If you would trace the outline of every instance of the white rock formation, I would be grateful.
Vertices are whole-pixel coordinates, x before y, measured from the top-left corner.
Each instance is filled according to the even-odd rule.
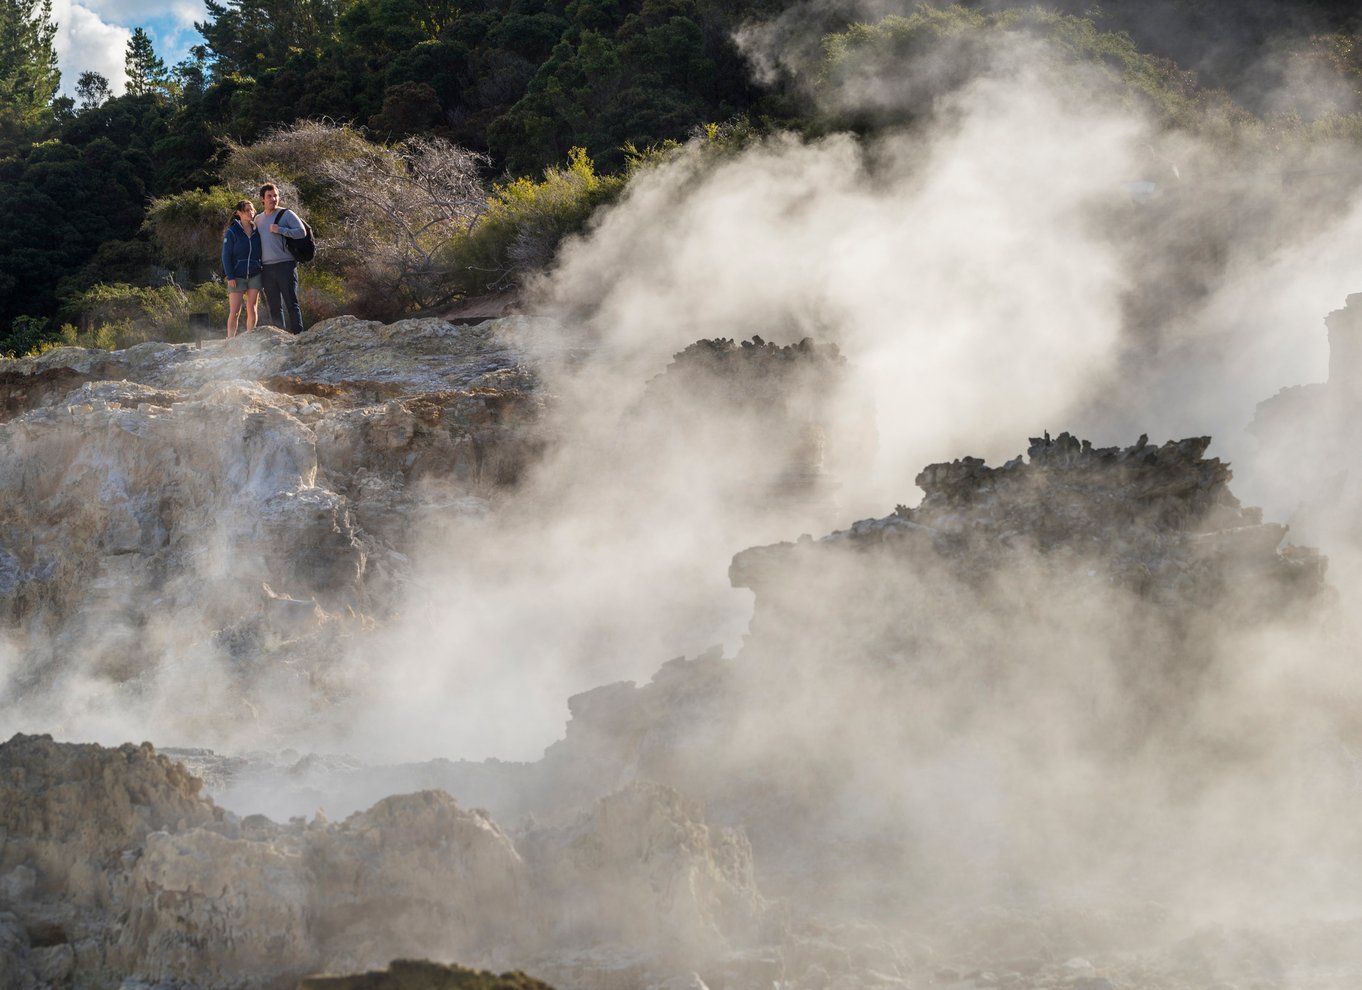
[[[402,957],[446,959],[496,969],[533,964],[575,986],[590,986],[599,972],[626,968],[644,975],[691,960],[715,961],[754,932],[765,907],[753,884],[750,847],[738,831],[707,827],[695,808],[664,787],[637,785],[598,803],[594,812],[568,829],[533,830],[516,841],[480,811],[467,811],[441,790],[395,795],[338,823],[297,820],[283,827],[260,817],[238,820],[198,795],[199,782],[147,745],[117,749],[57,743],[48,737],[16,736],[0,746],[0,966],[10,986],[39,986],[57,967],[86,987],[116,987],[125,979],[203,988],[284,987],[311,971],[356,972]]]
[[[514,340],[527,321],[509,319],[466,328],[427,318],[383,326],[339,317],[298,338],[270,328],[206,346],[146,344],[115,353],[63,348],[1,367],[7,414],[0,422],[0,627],[16,658],[1,670],[31,710],[61,711],[70,694],[120,684],[144,691],[167,679],[203,690],[241,662],[273,668],[259,696],[216,713],[227,724],[250,718],[249,707],[283,691],[303,710],[325,685],[341,637],[362,636],[371,619],[391,610],[419,541],[482,516],[533,458],[540,406],[533,377],[520,363]],[[166,700],[170,712],[195,709],[191,694]],[[169,664],[181,669],[173,678],[161,677]]]

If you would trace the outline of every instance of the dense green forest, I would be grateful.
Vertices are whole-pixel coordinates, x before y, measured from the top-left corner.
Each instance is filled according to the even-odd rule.
[[[1171,129],[1214,130],[1237,153],[1321,140],[1358,142],[1362,68],[1362,18],[1354,1],[1314,0],[1246,5],[1236,0],[1113,0],[1101,8],[1088,2],[917,4],[867,20],[865,3],[774,0],[207,0],[201,43],[183,63],[167,67],[140,28],[127,46],[127,92],[113,97],[108,80],[85,72],[67,97],[60,95],[50,0],[0,0],[0,188],[18,231],[0,247],[0,353],[23,353],[57,341],[113,346],[182,332],[187,312],[222,308],[216,249],[233,201],[272,178],[316,225],[324,248],[305,278],[306,306],[315,318],[343,311],[388,318],[514,284],[551,261],[556,244],[679,141],[731,147],[780,129],[805,135],[911,127],[930,114],[940,91],[964,80],[942,71],[909,99],[872,112],[819,97],[860,72],[901,79],[947,49],[960,77],[1000,32],[1044,37],[1067,59],[1097,67]],[[762,24],[788,47],[787,60],[759,78],[736,38]],[[1279,81],[1263,65],[1331,80],[1310,98],[1281,106]]]

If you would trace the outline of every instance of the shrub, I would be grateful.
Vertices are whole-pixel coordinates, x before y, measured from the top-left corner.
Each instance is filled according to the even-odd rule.
[[[305,325],[310,326],[315,323],[347,312],[350,300],[345,280],[335,274],[318,270],[311,270],[300,280],[300,302],[305,318]]]
[[[0,355],[12,357],[41,352],[43,345],[58,339],[59,331],[50,330],[46,319],[21,314],[12,321],[8,335],[0,339]]]
[[[465,234],[451,243],[445,259],[453,286],[467,295],[498,291],[518,284],[529,274],[548,266],[564,237],[582,231],[596,209],[617,197],[626,180],[621,176],[599,176],[584,148],[571,149],[566,166],[549,168],[540,182],[524,177],[505,184],[495,184],[484,214]]]
[[[223,233],[232,216],[234,205],[249,194],[223,186],[216,186],[207,190],[192,190],[152,201],[144,227],[149,233],[162,260],[172,267],[206,273],[218,270]]]
[[[342,162],[372,154],[376,146],[352,128],[316,121],[305,121],[273,130],[254,143],[249,145],[227,141],[228,156],[222,170],[224,181],[232,188],[242,188],[254,196],[263,182],[272,181],[279,185],[281,203],[307,202],[312,209],[328,208],[337,191],[322,166],[327,163]]]
[[[464,234],[485,211],[488,198],[479,173],[487,158],[437,138],[415,136],[390,147],[369,144],[365,155],[321,162],[314,166],[336,192],[335,229],[339,233],[334,255],[354,290],[355,308],[364,314],[389,318],[411,309],[432,307],[448,300],[451,293],[440,257],[448,243]]]
[[[63,312],[74,317],[81,341],[90,341],[84,346],[115,347],[120,348],[151,340],[182,342],[189,340],[188,314],[192,311],[213,311],[191,309],[191,303],[213,305],[199,289],[192,296],[173,283],[151,288],[134,286],[122,283],[108,284],[100,283],[64,301]]]

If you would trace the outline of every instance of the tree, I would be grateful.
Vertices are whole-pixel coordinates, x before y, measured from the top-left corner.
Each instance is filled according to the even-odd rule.
[[[601,177],[583,148],[574,148],[569,151],[567,166],[555,165],[545,169],[542,181],[520,178],[508,183],[494,183],[486,211],[466,234],[451,242],[442,260],[450,272],[452,286],[468,294],[503,290],[547,269],[565,238],[582,231],[597,208],[617,197],[625,184],[624,176]]]
[[[448,301],[454,291],[444,259],[449,243],[466,233],[486,211],[487,195],[479,173],[488,159],[438,138],[412,137],[392,147],[373,146],[370,154],[319,162],[313,167],[329,181],[338,194],[339,224],[345,231],[343,241],[353,253],[346,280],[359,290],[357,304],[385,316],[398,316],[404,309],[429,307]]]
[[[130,96],[163,95],[168,92],[169,75],[163,60],[156,54],[151,40],[143,28],[137,27],[126,46],[125,67],[127,78],[126,92]]]
[[[169,74],[172,87],[182,99],[195,100],[202,96],[207,86],[209,74],[208,51],[205,45],[196,45],[189,49],[189,57],[176,64]]]
[[[0,0],[0,142],[8,144],[31,132],[36,127],[51,120],[53,100],[59,88],[60,80],[54,43],[57,26],[52,20],[51,0]]]
[[[334,38],[339,15],[355,4],[354,0],[204,0],[209,19],[194,26],[204,38],[218,80],[235,73],[256,77],[265,70],[281,68],[295,52],[317,51]]]
[[[76,93],[79,103],[79,110],[89,110],[97,108],[113,96],[109,80],[99,73],[92,71],[84,71],[79,77],[76,87]]]
[[[372,132],[390,137],[404,137],[424,131],[430,131],[437,127],[441,116],[441,108],[435,90],[426,83],[404,82],[388,88],[384,94],[383,108],[380,113],[369,118],[368,127]]]
[[[105,241],[135,239],[143,220],[147,176],[154,170],[150,158],[123,135],[116,140],[100,135],[79,148],[58,139],[31,146],[21,154],[0,161],[0,197],[9,205],[11,222],[21,229],[43,231],[39,238],[13,238],[0,244],[0,331],[22,314],[44,320],[56,314],[62,281],[87,263]],[[79,116],[73,127],[87,118],[106,112],[101,109]]]

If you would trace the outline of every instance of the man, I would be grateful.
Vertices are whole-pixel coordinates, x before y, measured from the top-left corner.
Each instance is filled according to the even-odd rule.
[[[280,209],[278,191],[274,183],[265,183],[260,190],[263,208],[257,219],[257,228],[261,231],[263,292],[267,302],[272,324],[296,334],[304,330],[298,294],[299,284],[297,265],[285,246],[284,238],[299,238],[305,236],[305,231],[299,219],[293,211]],[[286,315],[289,323],[283,322]]]

